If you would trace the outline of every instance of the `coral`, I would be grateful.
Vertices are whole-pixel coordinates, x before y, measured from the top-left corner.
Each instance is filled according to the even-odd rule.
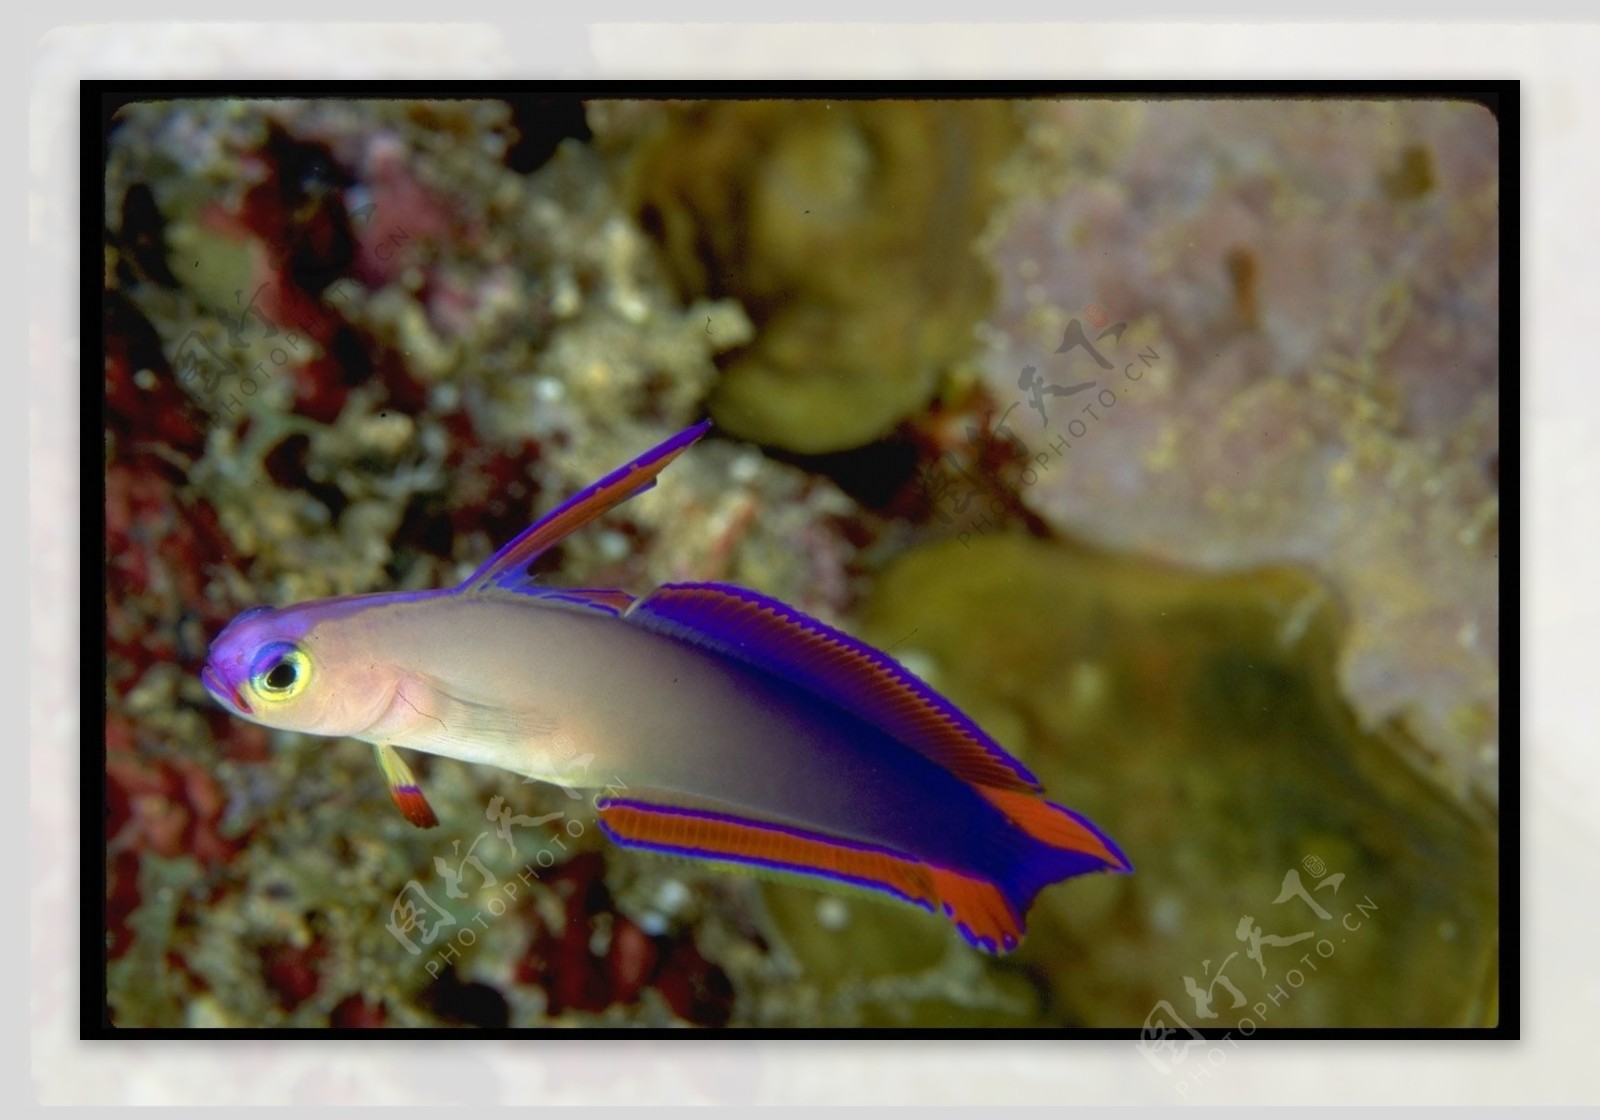
[[[1222,973],[1257,1007],[1275,982],[1293,995],[1264,1014],[1270,1026],[1471,1024],[1494,1018],[1497,441],[1494,139],[1486,121],[1464,105],[858,103],[307,102],[138,104],[120,113],[109,140],[105,221],[109,1006],[116,1024],[159,1027],[918,1026],[1129,1025],[1165,1008],[1204,1026],[1203,1006],[1239,1021]],[[338,594],[452,585],[540,513],[708,409],[720,427],[644,494],[540,558],[548,582],[640,590],[672,580],[727,580],[769,593],[880,646],[938,687],[1129,852],[1135,875],[1080,879],[1044,892],[1017,955],[979,956],[941,919],[906,906],[619,849],[600,839],[590,804],[502,772],[424,756],[413,761],[442,827],[421,833],[393,812],[365,744],[269,732],[221,713],[195,679],[209,640],[241,608]],[[1074,318],[1113,369],[1062,340]],[[1262,935],[1315,933],[1291,952],[1239,923]]]
[[[451,836],[417,833],[392,813],[365,747],[272,734],[216,711],[195,680],[208,642],[239,609],[324,595],[453,583],[550,505],[694,418],[715,373],[711,356],[750,337],[742,310],[728,301],[682,305],[665,283],[647,239],[620,212],[598,159],[581,145],[556,146],[541,166],[506,165],[517,141],[506,104],[262,104],[133,106],[120,114],[108,158],[107,403],[109,914],[112,1018],[122,1025],[486,1025],[616,1017],[722,1024],[734,1013],[733,985],[682,923],[649,934],[591,890],[596,905],[546,927],[541,916],[579,869],[595,882],[620,857],[532,838],[481,856],[481,867],[519,895],[458,899],[443,892],[437,867],[473,843],[495,795],[536,816],[563,809],[561,796],[490,771],[424,761],[418,766]],[[555,579],[593,585],[731,574],[827,609],[843,606],[850,551],[817,529],[849,506],[830,488],[743,450],[712,444],[662,488],[545,558]],[[410,952],[390,930],[396,904],[412,882],[445,905],[454,923],[510,911],[475,947],[459,936],[449,959]],[[566,987],[593,963],[606,996],[573,999]],[[781,499],[786,516],[754,524],[752,510]],[[571,930],[606,927],[608,944]],[[526,964],[549,954],[554,972]]]
[[[1322,574],[1351,623],[1339,656],[1341,685],[1367,727],[1401,729],[1410,757],[1456,796],[1494,806],[1498,760],[1498,215],[1496,122],[1478,106],[1448,103],[1037,103],[1026,153],[1006,171],[1013,201],[985,238],[1001,291],[984,333],[984,381],[1028,463],[1017,479],[1020,500],[1058,533],[1219,573],[1292,562]]]
[[[815,453],[854,448],[883,436],[929,401],[943,373],[970,355],[972,328],[990,304],[991,283],[972,253],[997,194],[991,173],[1019,135],[1013,108],[1001,102],[756,102],[669,105],[611,104],[595,114],[596,140],[622,163],[627,204],[659,242],[680,288],[694,298],[730,296],[739,300],[756,325],[754,340],[727,355],[710,406],[716,422],[735,435],[793,451]]]

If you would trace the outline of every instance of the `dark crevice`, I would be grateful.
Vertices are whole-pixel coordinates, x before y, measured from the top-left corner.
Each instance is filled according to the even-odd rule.
[[[512,111],[512,125],[517,137],[505,155],[506,167],[521,174],[528,174],[539,169],[551,158],[561,142],[568,138],[588,142],[593,135],[587,124],[582,101],[568,98],[514,97],[507,99]]]

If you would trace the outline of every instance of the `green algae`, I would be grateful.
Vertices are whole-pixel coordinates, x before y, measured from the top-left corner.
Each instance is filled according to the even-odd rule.
[[[1037,1025],[1040,996],[1025,972],[984,959],[953,934],[945,919],[884,900],[880,897],[836,896],[809,888],[768,883],[764,892],[770,916],[800,971],[799,986],[816,1022],[829,1025],[898,1028],[965,1027],[1015,1027]]]
[[[166,858],[147,854],[140,865],[140,885],[146,902],[128,920],[135,939],[128,953],[108,965],[108,1007],[115,1022],[126,1027],[168,1025],[183,1021],[188,988],[169,962],[181,936],[180,922],[204,876],[198,863],[191,857]]]
[[[1481,993],[1493,986],[1497,860],[1491,821],[1471,817],[1404,764],[1387,735],[1362,735],[1340,699],[1333,667],[1341,620],[1319,583],[1293,570],[1210,577],[1023,537],[938,542],[901,556],[879,577],[861,618],[864,636],[883,645],[917,632],[896,651],[1038,773],[1052,797],[1088,815],[1116,839],[1137,868],[1132,876],[1078,880],[1046,890],[1032,913],[1028,938],[1010,963],[1035,973],[1049,997],[1043,1021],[1101,1026],[1139,1024],[1159,1001],[1167,1001],[1192,1023],[1229,1026],[1264,1002],[1256,1025],[1479,1026],[1494,1009]],[[1291,868],[1311,884],[1307,859],[1346,877],[1335,890],[1317,892],[1330,921],[1276,901]],[[1241,1010],[1221,985],[1213,989],[1217,1021],[1195,1016],[1184,977],[1205,988],[1235,952],[1226,973],[1246,1001]],[[1246,914],[1267,934],[1317,932],[1306,944],[1263,948],[1259,967],[1235,932]],[[1302,954],[1325,941],[1331,951],[1304,964]],[[1337,929],[1343,916],[1359,929]]]
[[[943,377],[972,351],[974,328],[990,307],[993,284],[973,250],[998,194],[993,173],[1022,133],[1015,108],[1003,102],[704,102],[687,106],[621,107],[596,115],[599,139],[627,152],[619,161],[626,202],[658,243],[678,285],[688,296],[737,298],[755,323],[754,341],[728,355],[708,406],[719,426],[739,437],[801,453],[822,453],[860,446],[885,435],[929,401]]]

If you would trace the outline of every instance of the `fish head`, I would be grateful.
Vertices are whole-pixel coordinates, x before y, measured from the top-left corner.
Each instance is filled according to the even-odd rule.
[[[390,705],[401,679],[401,672],[364,649],[350,620],[349,600],[327,600],[285,608],[255,607],[240,614],[213,640],[200,675],[207,692],[233,714],[268,727],[327,736],[360,736]]]

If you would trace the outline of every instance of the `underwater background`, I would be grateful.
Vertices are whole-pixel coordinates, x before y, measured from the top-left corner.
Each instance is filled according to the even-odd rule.
[[[1497,125],[1481,106],[1447,102],[633,102],[527,101],[163,103],[120,110],[107,139],[105,279],[109,1016],[120,1026],[492,1026],[1001,1027],[1470,1026],[1497,1020],[1499,217]],[[706,414],[718,427],[644,494],[544,557],[549,583],[645,590],[665,581],[720,580],[757,588],[885,649],[946,695],[1128,853],[1136,874],[1075,879],[1041,894],[1020,950],[996,959],[971,950],[942,919],[902,905],[711,869],[609,846],[561,790],[441,758],[409,756],[443,824],[423,833],[394,812],[365,744],[274,733],[225,715],[197,680],[207,644],[240,609],[331,595],[451,585],[556,502]],[[490,805],[560,822],[501,840]]]

